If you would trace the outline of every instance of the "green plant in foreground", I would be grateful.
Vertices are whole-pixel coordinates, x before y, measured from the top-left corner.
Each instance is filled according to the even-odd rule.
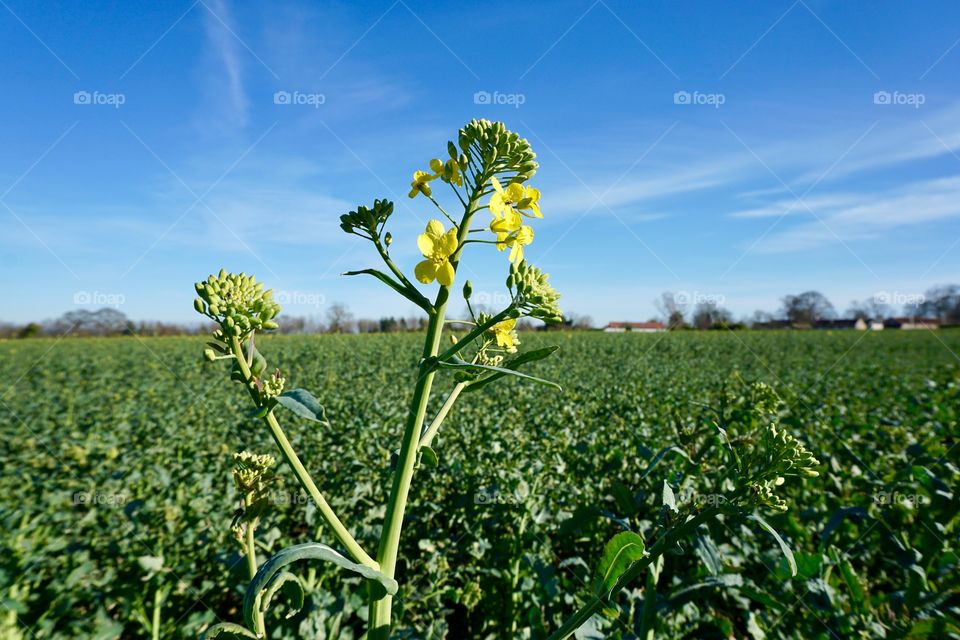
[[[382,199],[340,216],[342,230],[371,242],[387,270],[369,268],[344,275],[371,275],[426,312],[428,323],[403,433],[394,461],[393,478],[378,545],[370,552],[356,539],[327,502],[285,435],[275,411],[280,406],[300,418],[326,424],[326,412],[318,400],[305,389],[287,389],[285,376],[277,369],[269,374],[266,359],[256,347],[256,333],[276,329],[279,307],[255,277],[223,271],[196,285],[195,309],[219,325],[203,354],[207,360],[232,362],[231,379],[245,386],[254,405],[253,415],[265,423],[283,458],[314,503],[341,550],[316,542],[285,548],[258,567],[254,529],[266,505],[263,492],[272,475],[273,457],[237,453],[234,475],[243,502],[234,527],[246,555],[251,578],[243,605],[245,626],[224,622],[208,629],[206,636],[266,637],[265,613],[275,595],[282,592],[296,609],[303,605],[304,591],[298,578],[284,568],[300,560],[323,560],[366,579],[369,608],[366,639],[388,639],[392,627],[393,599],[399,588],[396,571],[408,495],[418,470],[439,464],[433,442],[458,398],[509,376],[559,389],[558,385],[521,371],[524,365],[549,357],[557,347],[523,351],[514,325],[520,317],[533,317],[549,323],[562,320],[559,298],[546,273],[524,260],[525,248],[533,242],[534,229],[526,222],[541,218],[540,191],[526,184],[539,167],[527,141],[501,124],[476,119],[460,130],[456,142],[447,142],[447,160],[431,159],[429,171],[415,171],[409,197],[425,196],[447,222],[432,218],[415,241],[422,257],[413,270],[414,279],[422,285],[440,285],[432,299],[415,286],[389,254],[394,237],[385,228],[395,210],[392,202]],[[590,599],[550,637],[566,638],[600,611],[612,612],[612,601],[623,588],[646,573],[648,589],[655,591],[658,561],[705,522],[723,514],[753,519],[775,536],[787,555],[789,550],[770,525],[752,511],[759,507],[786,508],[774,491],[790,475],[814,476],[817,462],[801,444],[776,426],[776,402],[771,390],[757,386],[750,416],[735,442],[718,423],[718,432],[728,445],[732,489],[721,498],[705,504],[679,505],[668,485],[663,484],[664,520],[650,548],[642,536],[630,529],[615,536],[601,552]],[[469,316],[454,322],[470,327],[463,335],[451,335],[450,346],[443,339],[448,307],[462,259],[469,245],[490,245],[507,254],[509,304],[495,313],[477,313],[471,304],[472,288],[468,280],[460,290]],[[428,422],[427,409],[435,381],[448,379],[453,384],[437,414]],[[449,187],[461,207],[454,217],[435,198],[432,184],[439,180]],[[474,219],[486,208],[492,218],[483,226]]]

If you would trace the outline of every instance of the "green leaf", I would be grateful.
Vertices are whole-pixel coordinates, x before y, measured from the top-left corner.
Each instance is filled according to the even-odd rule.
[[[278,404],[284,407],[300,417],[323,424],[329,425],[324,408],[314,396],[309,392],[303,389],[295,389],[284,393],[275,399]]]
[[[138,564],[146,571],[152,574],[161,571],[164,565],[164,560],[163,556],[155,556],[146,555],[138,557]]]
[[[439,460],[435,451],[430,446],[423,446],[419,448],[420,456],[420,462],[427,467],[436,468],[439,466]]]
[[[797,576],[797,564],[791,549],[775,529],[767,522],[763,518],[756,514],[752,514],[748,517],[754,520],[774,537],[787,561],[791,571],[791,576]]]
[[[201,636],[201,640],[211,640],[218,638],[225,640],[256,639],[257,635],[240,625],[227,622],[216,624],[208,628]]]
[[[617,582],[633,563],[643,558],[645,554],[645,547],[643,539],[637,534],[632,532],[623,532],[616,535],[606,544],[594,578],[594,593],[602,597],[608,597],[609,592],[614,588]]]
[[[266,612],[276,592],[282,592],[289,602],[289,610],[286,616],[287,620],[294,616],[302,609],[305,597],[303,587],[299,578],[292,573],[284,571],[277,574],[270,582],[262,593],[259,606],[260,611]]]
[[[510,360],[502,365],[501,369],[512,371],[527,363],[533,362],[547,358],[560,348],[557,345],[525,352]],[[499,372],[476,381],[466,387],[463,392],[474,391],[506,375],[517,375],[506,372]]]
[[[247,588],[244,600],[244,618],[248,626],[254,627],[255,616],[262,600],[261,592],[271,587],[275,575],[288,565],[301,560],[320,560],[332,563],[350,572],[355,573],[367,579],[376,589],[372,597],[380,598],[387,594],[397,594],[398,586],[396,581],[371,567],[353,562],[330,547],[319,543],[306,543],[285,548],[274,555],[260,568]]]
[[[517,377],[555,388],[562,391],[562,387],[556,383],[507,368],[466,362],[458,357],[454,356],[448,361],[439,361],[436,363],[438,367],[458,370],[467,370],[478,369],[496,372],[500,375],[509,375]],[[468,390],[475,385],[482,381],[478,381],[467,386],[465,390]]]
[[[665,481],[662,482],[662,497],[663,505],[670,508],[674,512],[678,511],[675,494],[669,484]]]

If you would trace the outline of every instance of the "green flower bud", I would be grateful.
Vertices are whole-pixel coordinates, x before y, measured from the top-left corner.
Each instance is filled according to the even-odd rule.
[[[216,360],[216,354],[212,348],[207,348],[203,350],[203,355],[206,360],[211,362]]]
[[[464,285],[463,290],[463,296],[465,300],[469,300],[472,294],[472,286],[471,281],[467,280]]]

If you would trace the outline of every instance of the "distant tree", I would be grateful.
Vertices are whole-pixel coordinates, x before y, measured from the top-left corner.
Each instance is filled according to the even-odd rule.
[[[359,333],[374,333],[379,332],[380,326],[379,321],[364,318],[357,320],[356,325]]]
[[[714,302],[699,302],[693,311],[692,324],[696,329],[710,329],[721,323],[726,325],[732,322],[732,314],[727,310],[721,307]]]
[[[751,324],[766,323],[770,322],[774,319],[773,315],[769,312],[762,310],[756,310],[753,314],[751,320],[750,319]]]
[[[593,329],[593,319],[588,315],[582,315],[574,312],[564,313],[564,324],[573,329],[584,330],[588,330]]]
[[[783,307],[783,316],[793,324],[812,324],[819,319],[828,319],[835,316],[835,311],[831,302],[821,293],[817,291],[809,291],[794,295],[787,295],[782,299]]]
[[[380,332],[385,333],[393,333],[399,331],[399,324],[395,317],[384,317],[379,319],[379,328]]]
[[[353,316],[346,305],[342,303],[333,303],[327,311],[326,316],[326,328],[329,333],[348,333],[353,331]]]
[[[916,305],[916,312],[909,315],[915,315],[927,317],[936,317],[946,324],[960,324],[960,285],[949,284],[947,285],[938,285],[929,289],[925,292],[924,299],[920,304]]]
[[[890,309],[888,305],[882,302],[876,297],[872,297],[862,301],[853,300],[847,310],[847,315],[855,319],[876,320],[881,320],[889,316]]]
[[[42,326],[35,322],[30,322],[19,330],[17,337],[22,339],[36,337],[42,332]]]
[[[659,298],[654,301],[655,306],[660,313],[664,322],[670,330],[681,329],[685,324],[684,305],[679,303],[676,295],[672,292],[663,292]]]
[[[52,323],[49,330],[60,335],[66,334],[96,336],[106,336],[132,333],[133,327],[125,315],[118,310],[111,308],[103,308],[96,311],[91,311],[83,309],[68,312]]]

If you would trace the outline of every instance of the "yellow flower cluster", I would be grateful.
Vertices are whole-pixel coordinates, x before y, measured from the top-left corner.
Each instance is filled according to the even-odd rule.
[[[487,205],[493,217],[489,227],[497,236],[496,247],[501,251],[510,248],[509,259],[511,263],[517,263],[523,260],[523,247],[532,243],[534,235],[532,227],[523,223],[523,217],[543,218],[539,205],[540,193],[536,188],[515,183],[510,183],[505,190],[494,176],[491,180],[494,190]]]

